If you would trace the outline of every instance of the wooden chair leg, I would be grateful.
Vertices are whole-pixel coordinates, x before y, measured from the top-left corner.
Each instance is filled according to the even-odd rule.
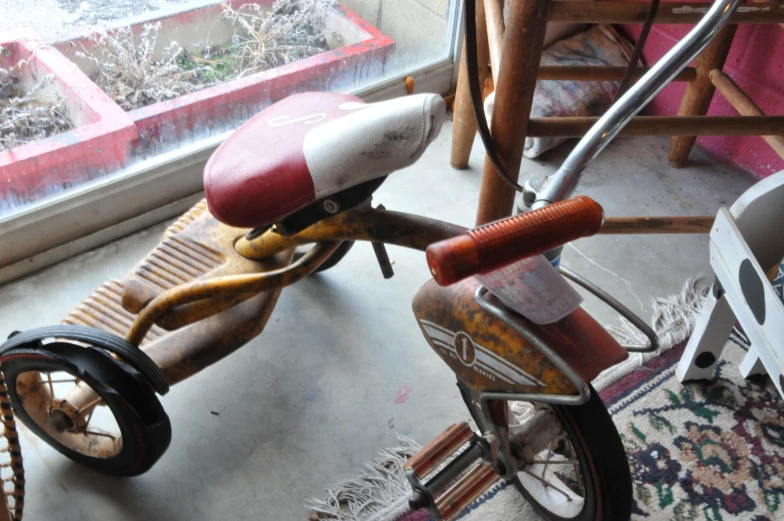
[[[503,17],[503,0],[484,0],[485,16],[487,24],[488,47],[493,81],[497,84],[501,63],[501,57],[505,27],[505,23]]]
[[[500,157],[509,175],[517,179],[523,154],[526,135],[544,40],[551,0],[521,0],[511,3],[502,51],[502,65],[496,87],[495,102],[491,124],[491,132]],[[491,162],[486,157],[483,175],[476,224],[480,225],[511,215],[516,192],[501,180]]]
[[[450,164],[453,168],[461,170],[467,168],[470,155],[477,130],[477,124],[470,95],[466,62],[466,54],[464,45],[461,59],[454,105],[454,111],[452,135],[452,144]],[[489,55],[487,30],[485,16],[484,2],[478,1],[476,6],[477,42],[478,46],[477,53],[478,64],[480,73],[480,85],[484,85],[490,59]]]
[[[726,26],[702,52],[695,60],[695,66],[697,78],[688,84],[684,93],[677,116],[703,116],[707,114],[715,89],[709,75],[712,70],[722,68],[725,62],[738,26],[734,24]],[[668,160],[672,167],[681,168],[685,166],[690,152],[696,141],[696,136],[674,136],[672,140]]]

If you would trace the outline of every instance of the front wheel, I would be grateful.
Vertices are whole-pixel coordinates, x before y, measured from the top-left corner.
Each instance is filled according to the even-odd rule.
[[[633,495],[630,471],[624,447],[610,415],[595,390],[590,386],[590,400],[581,406],[557,406],[517,402],[514,409],[521,424],[546,415],[552,415],[550,421],[560,424],[559,433],[545,443],[545,448],[532,455],[511,483],[545,519],[553,521],[628,521],[631,515]],[[461,385],[461,389],[474,418],[481,420],[481,414],[477,414],[475,400],[471,399],[469,390]],[[526,452],[519,447],[512,447],[516,453]]]

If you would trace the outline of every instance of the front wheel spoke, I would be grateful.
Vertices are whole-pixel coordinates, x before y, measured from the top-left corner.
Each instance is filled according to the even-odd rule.
[[[522,471],[530,476],[544,484],[546,488],[547,487],[551,488],[556,491],[560,493],[565,497],[566,497],[568,501],[572,501],[572,497],[567,493],[562,490],[558,487],[550,483],[544,479],[538,476],[526,469],[526,470]]]
[[[577,455],[573,445],[569,442],[569,454],[574,462],[574,470],[581,497],[585,497],[586,494],[582,474],[579,470],[579,463],[577,460]]]
[[[548,448],[546,459],[543,462],[542,479],[544,480],[548,467],[550,461],[552,461],[551,458],[554,454],[553,448],[553,444],[557,442],[557,440],[552,440]]]
[[[537,464],[555,465],[560,464],[570,464],[575,465],[579,463],[577,460],[551,460],[533,460],[532,463]]]

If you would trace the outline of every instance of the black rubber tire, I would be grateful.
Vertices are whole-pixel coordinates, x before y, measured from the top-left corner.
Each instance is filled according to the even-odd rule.
[[[171,441],[171,424],[156,395],[146,380],[134,369],[99,349],[82,347],[67,343],[57,342],[43,345],[39,348],[16,349],[4,356],[2,366],[12,407],[17,417],[40,438],[68,458],[102,473],[117,476],[133,476],[141,474],[150,469],[166,451]],[[118,454],[108,458],[99,458],[86,455],[58,442],[27,413],[17,393],[16,381],[19,375],[27,371],[65,371],[83,380],[101,397],[112,412],[122,435],[122,448]]]
[[[563,425],[580,463],[586,490],[585,504],[581,513],[571,518],[563,518],[553,514],[531,497],[517,477],[510,481],[531,505],[548,521],[628,521],[631,516],[633,501],[632,481],[627,457],[622,441],[613,421],[597,392],[589,385],[591,395],[588,402],[579,406],[551,406]],[[467,395],[463,383],[458,382],[465,401]],[[469,404],[469,410],[475,418],[474,410]]]
[[[120,337],[102,330],[90,327],[60,324],[55,326],[45,326],[22,332],[16,332],[10,335],[7,341],[0,345],[0,356],[7,351],[12,349],[30,347],[39,347],[44,345],[43,340],[50,339],[64,339],[90,345],[109,352],[117,356],[147,378],[149,383],[155,391],[162,395],[166,394],[169,390],[169,385],[162,371],[148,355],[137,346]]]
[[[313,273],[321,273],[330,269],[336,265],[341,261],[354,245],[356,241],[343,241],[338,247]],[[297,252],[292,260],[295,262],[305,254]]]

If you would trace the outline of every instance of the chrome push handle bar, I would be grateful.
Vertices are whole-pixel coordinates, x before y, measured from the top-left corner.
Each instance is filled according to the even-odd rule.
[[[569,198],[572,194],[583,173],[591,162],[636,114],[640,112],[686,65],[698,55],[725,25],[740,4],[740,0],[716,0],[700,22],[625,93],[591,128],[579,142],[555,174],[543,180],[536,190],[536,200],[530,209],[536,209]]]

